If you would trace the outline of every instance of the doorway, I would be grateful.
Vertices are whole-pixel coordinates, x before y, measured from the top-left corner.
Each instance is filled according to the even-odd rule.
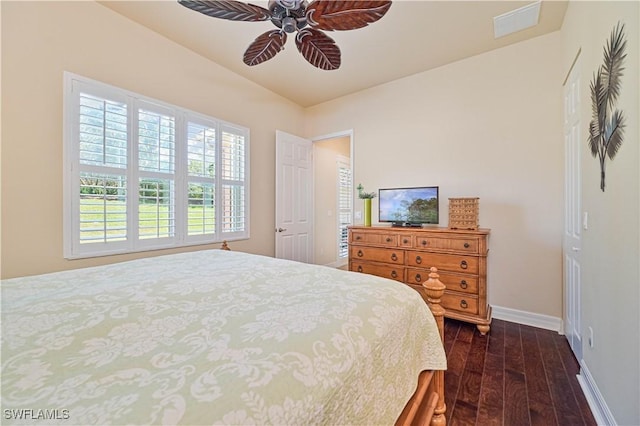
[[[340,267],[346,265],[348,260],[347,239],[348,233],[348,226],[353,223],[353,192],[352,173],[351,136],[350,132],[316,139],[313,144],[314,174],[314,263],[335,267]]]

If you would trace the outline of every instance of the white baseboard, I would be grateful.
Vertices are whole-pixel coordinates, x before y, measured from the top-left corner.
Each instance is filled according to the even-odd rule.
[[[339,268],[343,266],[347,265],[348,261],[347,259],[342,260],[343,259],[323,265],[325,266],[335,268]]]
[[[617,425],[613,415],[607,405],[587,367],[583,359],[579,362],[581,369],[580,373],[577,378],[597,424],[601,426],[606,425],[613,426]]]
[[[554,331],[556,331],[561,334],[563,330],[563,322],[561,318],[508,308],[492,305],[492,317],[498,319],[517,323]]]

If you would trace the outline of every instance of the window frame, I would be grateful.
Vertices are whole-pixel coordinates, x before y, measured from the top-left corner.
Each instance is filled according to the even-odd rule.
[[[65,71],[63,89],[63,250],[65,259],[85,258],[218,243],[225,241],[250,239],[250,130],[243,126],[228,122]],[[110,171],[126,177],[126,238],[122,241],[80,243],[80,176],[81,172],[108,174]],[[127,109],[127,127],[126,168],[118,168],[102,165],[88,165],[80,161],[80,92],[112,101],[124,103]],[[189,235],[188,226],[189,192],[188,151],[189,123],[215,129],[215,174],[210,180],[214,185],[214,231],[206,234]],[[173,174],[144,171],[139,167],[138,116],[140,109],[173,116],[174,122],[174,165]],[[173,180],[174,234],[161,238],[139,238],[140,179],[151,177]],[[242,140],[244,155],[240,160],[243,178],[235,183],[244,189],[244,195],[241,199],[243,210],[238,231],[224,231],[222,224],[224,207],[222,168],[222,136],[224,131]]]

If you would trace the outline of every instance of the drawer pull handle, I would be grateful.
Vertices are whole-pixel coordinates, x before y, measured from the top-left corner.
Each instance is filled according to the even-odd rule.
[[[404,239],[403,242],[405,244],[406,244],[410,241],[408,239]]]
[[[393,261],[397,261],[398,259],[397,255],[394,253],[392,253],[391,258]]]
[[[361,238],[360,234],[359,236],[358,234],[355,238],[356,240],[360,240]]]
[[[470,244],[465,242],[464,244],[464,248],[469,248],[470,246]]]
[[[422,240],[421,243],[423,246],[427,245],[427,241],[426,240]]]
[[[387,237],[386,240],[386,242],[390,242],[393,240],[389,237]]]
[[[468,284],[467,284],[466,280],[461,280],[460,285],[460,286],[462,289],[466,289],[468,288]]]
[[[417,256],[416,258],[416,262],[417,264],[421,264],[422,262],[421,256]]]
[[[467,261],[465,260],[463,260],[462,262],[461,260],[460,267],[463,269],[467,269],[468,267]]]
[[[421,276],[420,274],[416,274],[415,279],[417,282],[421,282]]]
[[[358,250],[357,255],[359,257],[363,257],[363,253],[362,250]]]
[[[363,272],[363,269],[361,265],[359,265],[357,269],[358,272]]]
[[[394,269],[391,273],[391,277],[393,278],[397,278],[397,273]]]
[[[466,309],[468,308],[468,304],[465,300],[461,300],[460,305],[461,308]]]

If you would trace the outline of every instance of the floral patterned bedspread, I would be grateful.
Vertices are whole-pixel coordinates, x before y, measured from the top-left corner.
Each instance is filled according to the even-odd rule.
[[[1,400],[3,424],[249,424],[300,425],[393,424],[415,388],[419,370],[446,368],[446,359],[431,312],[418,294],[403,284],[373,276],[231,251],[210,250],[143,259],[104,266],[2,281],[2,343]]]

